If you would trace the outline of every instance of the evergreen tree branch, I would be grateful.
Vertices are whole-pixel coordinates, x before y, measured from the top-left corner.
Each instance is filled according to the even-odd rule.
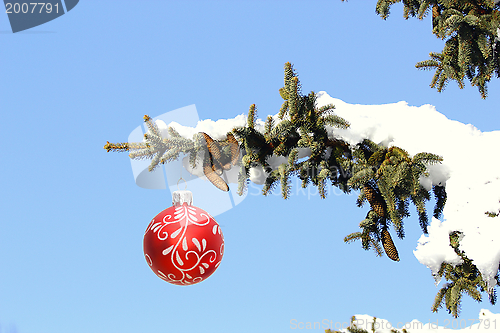
[[[440,92],[444,90],[449,81],[456,81],[460,89],[464,87],[463,81],[466,77],[473,86],[477,87],[482,98],[487,98],[487,85],[493,76],[500,77],[500,50],[498,33],[500,26],[500,2],[490,1],[465,0],[461,1],[439,0],[378,0],[376,6],[376,13],[385,20],[389,17],[391,6],[397,3],[402,3],[404,7],[404,18],[415,17],[421,20],[432,10],[432,33],[446,42],[442,52],[430,52],[430,60],[418,62],[415,68],[424,69],[434,69],[435,73],[431,81],[430,86]]]
[[[286,63],[284,87],[279,90],[287,106],[280,109],[278,119],[269,116],[263,129],[256,129],[256,108],[254,103],[249,109],[246,127],[235,128],[228,134],[226,140],[213,140],[205,134],[197,134],[191,139],[183,138],[173,128],[169,128],[167,137],[163,137],[155,123],[148,117],[144,117],[149,130],[144,137],[144,141],[135,143],[105,143],[105,151],[128,151],[131,158],[138,159],[146,158],[151,159],[150,171],[161,164],[177,159],[180,153],[188,154],[191,165],[196,163],[200,152],[204,151],[204,169],[211,175],[215,175],[239,163],[238,193],[243,194],[248,186],[251,168],[260,168],[266,176],[262,194],[269,195],[281,182],[281,195],[288,199],[291,189],[291,176],[298,176],[304,187],[311,184],[317,187],[322,198],[326,198],[328,182],[348,193],[352,190],[361,190],[356,203],[360,208],[367,200],[370,205],[366,218],[359,225],[360,231],[349,234],[343,239],[347,244],[359,239],[364,250],[373,249],[378,257],[385,251],[390,254],[393,260],[400,259],[394,244],[389,241],[389,229],[392,225],[399,238],[404,238],[404,219],[410,216],[409,209],[410,202],[416,207],[421,228],[426,233],[428,221],[425,204],[430,198],[430,192],[420,184],[421,178],[427,176],[427,166],[442,162],[441,156],[425,152],[411,156],[401,147],[379,145],[367,139],[354,146],[335,136],[333,128],[348,128],[349,123],[333,113],[334,105],[317,107],[316,102],[317,97],[314,92],[304,95],[300,91],[300,83],[291,63]],[[442,264],[436,278],[444,277],[448,282],[438,293],[431,308],[436,311],[443,303],[449,312],[458,316],[463,292],[479,302],[482,291],[487,291],[491,303],[496,301],[495,290],[484,281],[478,269],[459,249],[460,232],[450,234],[450,245],[463,260],[462,264],[454,266],[446,263]],[[432,190],[436,201],[433,214],[436,218],[441,215],[446,201],[445,184],[433,184]],[[287,161],[276,167],[269,164],[269,160],[278,156],[286,157]],[[416,13],[425,13],[434,4],[429,2],[429,6]],[[236,151],[239,158],[239,146],[244,153],[240,161],[236,156]],[[308,155],[299,159],[299,152],[309,151]],[[469,25],[482,25],[481,21],[476,22],[472,20]],[[220,183],[218,188],[226,188],[227,184]],[[468,50],[464,49],[461,53],[468,54]],[[449,77],[446,71],[444,81]],[[462,24],[458,20],[453,24]]]

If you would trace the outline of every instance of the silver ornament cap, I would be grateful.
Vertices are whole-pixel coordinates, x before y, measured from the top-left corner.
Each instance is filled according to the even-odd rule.
[[[172,193],[172,205],[175,206],[179,206],[184,204],[185,203],[188,205],[193,205],[193,196],[191,191],[187,190],[177,190]]]

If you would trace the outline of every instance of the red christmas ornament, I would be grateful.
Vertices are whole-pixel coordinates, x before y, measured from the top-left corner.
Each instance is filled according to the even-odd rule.
[[[173,191],[173,206],[166,209],[153,218],[145,232],[143,245],[146,261],[155,274],[162,279],[170,283],[180,285],[189,285],[198,283],[211,276],[220,264],[224,249],[224,241],[220,227],[211,215],[202,209],[192,205],[192,192],[184,190],[184,191]]]

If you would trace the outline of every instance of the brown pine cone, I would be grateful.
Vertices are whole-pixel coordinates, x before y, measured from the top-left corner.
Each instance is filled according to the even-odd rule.
[[[365,196],[370,204],[371,208],[381,217],[386,217],[386,207],[385,202],[383,198],[380,193],[369,185],[365,184],[364,187]]]
[[[384,249],[388,257],[394,261],[400,261],[399,257],[398,252],[394,244],[390,234],[388,230],[383,228],[382,232],[382,236],[381,238]]]

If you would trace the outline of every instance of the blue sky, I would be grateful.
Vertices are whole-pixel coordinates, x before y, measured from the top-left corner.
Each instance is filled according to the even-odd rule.
[[[499,129],[500,84],[498,78],[489,84],[489,98],[482,101],[476,88],[458,89],[453,81],[441,95],[428,86],[433,73],[415,70],[414,63],[426,59],[430,51],[441,51],[443,43],[431,34],[430,20],[403,20],[401,5],[395,5],[387,22],[375,15],[375,2],[307,1],[104,1],[86,0],[62,17],[24,32],[12,34],[6,14],[0,14],[0,96],[3,154],[0,181],[0,332],[38,333],[123,332],[292,332],[291,320],[345,322],[354,314],[366,314],[402,323],[415,319],[443,323],[451,318],[444,309],[435,315],[429,311],[437,289],[429,271],[411,254],[421,233],[415,216],[405,222],[407,238],[395,241],[402,261],[396,263],[362,250],[360,244],[344,244],[343,237],[357,229],[368,208],[355,207],[356,195],[330,194],[326,200],[296,192],[287,202],[277,195],[262,197],[254,187],[240,205],[216,217],[223,229],[226,250],[220,268],[207,280],[190,288],[170,285],[153,275],[143,258],[142,237],[150,219],[170,205],[170,191],[142,189],[135,184],[127,154],[107,153],[102,147],[107,142],[124,142],[146,113],[153,117],[195,103],[200,119],[232,118],[247,111],[251,104],[256,102],[260,118],[277,113],[282,101],[277,91],[283,84],[283,64],[292,61],[299,74],[304,92],[323,90],[347,103],[380,104],[406,101],[411,105],[431,104],[449,118],[472,124],[484,132]],[[499,312],[486,301],[479,305],[465,297],[461,319],[477,319],[481,307]],[[205,193],[194,193],[195,201]]]

